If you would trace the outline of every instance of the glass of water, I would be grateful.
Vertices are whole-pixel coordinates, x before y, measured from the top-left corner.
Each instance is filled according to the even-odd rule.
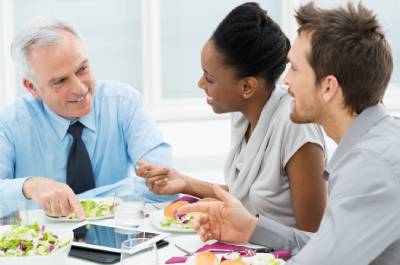
[[[115,204],[114,213],[115,224],[118,226],[131,227],[135,228],[143,224],[144,220],[144,204],[143,193],[138,192],[134,195],[132,190],[132,194],[126,193],[127,192],[121,193],[122,192],[116,193],[114,200]]]
[[[158,265],[158,254],[155,242],[151,243],[145,243],[150,239],[144,238],[135,238],[133,239],[129,239],[122,242],[121,247],[121,265],[135,265],[139,264],[154,265]]]

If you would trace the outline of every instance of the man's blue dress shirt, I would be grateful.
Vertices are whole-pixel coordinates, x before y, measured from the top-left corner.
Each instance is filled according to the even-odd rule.
[[[171,161],[171,148],[163,139],[160,130],[144,109],[142,98],[139,92],[128,85],[111,81],[97,81],[93,107],[92,111],[78,120],[85,126],[82,137],[90,157],[95,178],[96,188],[83,193],[80,197],[111,196],[118,190],[134,191],[135,183],[137,189],[145,189],[145,196],[148,201],[162,201],[174,198],[170,196],[157,196],[147,190],[142,179],[135,177],[133,167],[139,159],[158,164],[169,165]],[[25,95],[17,100],[15,104],[0,114],[0,195],[1,199],[18,200],[26,200],[22,192],[22,185],[28,176],[43,176],[66,184],[66,168],[68,153],[73,141],[72,137],[67,131],[71,121],[60,116],[53,112],[42,100],[34,98],[30,95]]]

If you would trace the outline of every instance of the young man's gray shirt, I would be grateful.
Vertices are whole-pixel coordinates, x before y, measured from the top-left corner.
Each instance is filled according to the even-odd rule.
[[[379,265],[400,264],[400,119],[390,116],[382,105],[376,105],[366,109],[357,117],[340,143],[328,165],[324,175],[329,184],[329,200],[319,230],[314,234],[287,227],[261,216],[250,242],[290,251],[296,255],[285,264],[290,265],[298,264],[311,265],[347,265],[356,265],[370,264]]]

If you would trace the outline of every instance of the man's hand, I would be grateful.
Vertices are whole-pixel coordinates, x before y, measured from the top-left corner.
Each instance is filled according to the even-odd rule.
[[[177,171],[173,169],[163,167],[158,165],[142,162],[144,161],[137,161],[138,168],[135,175],[143,177],[146,179],[146,184],[149,190],[157,194],[170,194],[183,193],[187,184],[185,177]]]
[[[218,185],[214,184],[213,187],[215,193],[221,201],[198,202],[193,204],[186,205],[178,209],[178,214],[184,214],[190,212],[202,212],[194,219],[194,227],[200,236],[201,240],[206,241],[211,239],[215,239],[219,241],[237,243],[247,243],[255,229],[258,219],[254,216],[251,215],[241,203]]]
[[[24,196],[35,201],[44,210],[47,215],[54,217],[66,216],[72,212],[75,212],[80,220],[83,220],[85,217],[84,212],[77,197],[69,186],[65,184],[57,182],[53,180],[42,177],[29,177],[25,182],[22,189]]]

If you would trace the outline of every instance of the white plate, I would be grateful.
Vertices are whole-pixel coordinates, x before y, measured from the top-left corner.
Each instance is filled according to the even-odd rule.
[[[272,254],[266,253],[256,253],[256,255],[251,257],[242,257],[242,261],[248,264],[249,265],[253,265],[253,264],[257,265],[259,264],[263,264],[267,265],[268,264],[262,263],[260,263],[254,262],[258,259],[263,257],[264,256],[270,257],[272,256],[273,258]],[[195,265],[195,257],[197,256],[193,255],[195,256],[190,256],[185,263],[187,265]],[[216,254],[217,258],[220,260],[221,258],[224,254]],[[283,261],[278,265],[283,265],[286,263]],[[274,262],[273,264],[275,264]]]
[[[166,219],[163,212],[165,211],[162,209],[160,210],[150,212],[150,221],[153,226],[162,231],[172,232],[187,233],[193,233],[196,231],[192,228],[181,228],[176,226],[176,224],[172,224],[171,226],[167,227],[161,226],[161,222],[167,221],[166,220]]]
[[[77,218],[72,219],[65,217],[53,217],[46,215],[47,218],[54,221],[63,222],[79,222],[81,221]],[[91,217],[84,219],[87,221],[92,221],[106,219],[115,217],[113,212],[108,212],[108,213],[98,217]],[[103,202],[107,200],[108,201],[111,199],[109,198],[101,198],[100,197],[96,198],[83,199],[80,201],[85,200],[92,200],[98,202]],[[111,200],[113,200],[112,198]]]

